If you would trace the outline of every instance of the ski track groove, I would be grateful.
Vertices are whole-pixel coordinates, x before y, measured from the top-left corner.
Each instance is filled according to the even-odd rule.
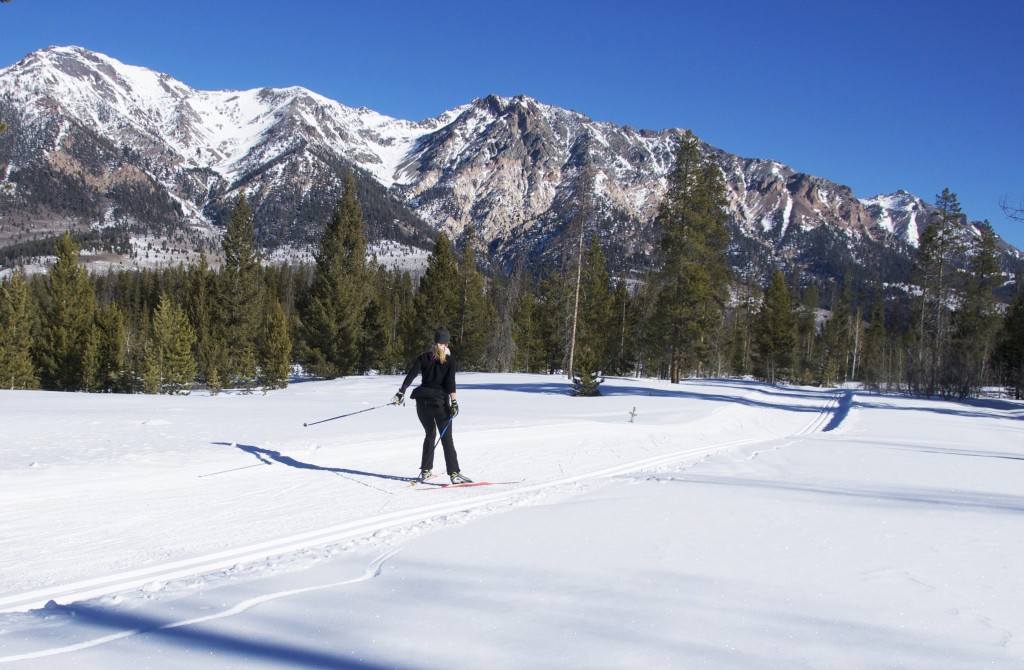
[[[80,601],[133,590],[155,581],[165,582],[213,572],[235,566],[312,548],[328,546],[352,539],[368,536],[380,531],[411,526],[419,522],[486,507],[527,494],[564,487],[586,481],[604,479],[673,464],[687,459],[704,457],[759,443],[779,441],[780,437],[740,439],[681,450],[670,453],[620,464],[590,472],[497,492],[391,512],[232,549],[158,565],[80,581],[0,598],[0,613],[22,612],[42,608],[51,601],[58,604]],[[803,437],[820,431],[830,420],[843,395],[839,391],[831,396],[813,419],[792,437]],[[375,562],[378,572],[381,563],[394,552]],[[0,657],[0,664],[12,658]]]
[[[36,659],[80,651],[146,633],[156,632],[200,624],[237,615],[262,604],[282,598],[310,592],[350,585],[370,580],[381,574],[384,563],[401,549],[394,549],[380,556],[371,563],[361,576],[338,582],[276,592],[244,600],[230,608],[217,613],[166,624],[153,628],[140,628],[127,630],[65,646],[41,650],[0,658],[0,664]]]

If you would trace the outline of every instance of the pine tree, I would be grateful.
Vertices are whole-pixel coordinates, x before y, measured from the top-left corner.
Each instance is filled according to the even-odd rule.
[[[364,344],[363,327],[371,295],[370,284],[371,276],[366,263],[366,248],[365,225],[356,195],[354,175],[349,171],[346,176],[344,192],[325,227],[317,254],[312,284],[303,316],[303,324],[308,368],[315,374],[329,378],[356,373],[361,357],[360,347]]]
[[[244,195],[240,194],[236,200],[222,244],[225,258],[220,277],[220,327],[223,334],[226,356],[224,377],[243,388],[249,389],[254,385],[257,372],[255,349],[262,315],[263,295],[263,274],[261,268],[261,256],[256,246],[252,212]]]
[[[268,295],[262,328],[263,332],[259,342],[259,366],[260,372],[259,383],[264,389],[283,388],[287,387],[290,370],[291,351],[292,347],[284,311],[276,295]]]
[[[567,367],[569,359],[568,355],[572,336],[572,321],[574,309],[574,283],[566,282],[566,275],[552,273],[539,280],[536,307],[534,311],[534,322],[542,356],[538,363],[541,368],[552,374],[560,370],[564,371]]]
[[[1014,399],[1019,400],[1024,399],[1024,273],[1017,277],[1017,292],[1004,318],[998,348],[997,355],[1001,369],[1003,382]]]
[[[451,243],[445,234],[441,232],[437,239],[428,260],[426,271],[420,282],[414,300],[415,318],[413,351],[406,351],[406,358],[410,359],[422,352],[423,345],[429,342],[435,329],[441,326],[448,327],[456,322],[460,300],[460,285],[457,265],[454,257]],[[460,344],[456,337],[456,333],[452,333],[452,350],[457,351]]]
[[[685,370],[700,370],[710,359],[710,338],[722,318],[730,274],[726,253],[728,234],[726,228],[725,191],[719,166],[712,160],[702,161],[697,138],[689,130],[677,143],[674,154],[675,164],[669,176],[669,186],[658,213],[657,222],[661,232],[656,248],[660,268],[655,279],[657,288],[653,329],[665,350],[671,383],[678,383]]]
[[[185,309],[196,338],[196,345],[194,355],[197,365],[198,377],[210,390],[216,392],[219,388],[221,372],[227,370],[227,352],[224,333],[216,318],[215,307],[218,303],[217,296],[217,277],[209,268],[205,252],[201,252],[199,261],[189,268],[186,281]]]
[[[0,282],[0,387],[13,390],[35,389],[39,387],[39,380],[32,357],[32,333],[36,312],[36,306],[28,285],[23,269],[18,269],[8,278]]]
[[[127,376],[126,366],[128,346],[128,338],[125,326],[124,311],[117,305],[111,305],[99,311],[96,318],[97,352],[96,388],[102,391],[129,391],[131,384]]]
[[[152,317],[152,327],[145,357],[145,386],[147,392],[177,394],[190,389],[194,381],[197,369],[193,353],[195,334],[183,310],[172,303],[168,296],[164,295]]]
[[[460,369],[471,370],[484,370],[487,366],[487,345],[493,332],[495,317],[492,305],[485,293],[485,284],[483,275],[476,266],[476,239],[474,231],[471,227],[466,237],[458,268],[459,301],[452,325],[452,333],[453,341],[458,343]]]
[[[636,351],[634,344],[638,336],[637,312],[635,302],[630,294],[625,281],[619,281],[612,297],[612,316],[614,320],[614,326],[610,334],[610,362],[607,369],[610,374],[624,375],[632,372],[636,365]]]
[[[414,316],[412,280],[408,272],[398,271],[389,271],[381,265],[376,276],[374,296],[367,318],[367,343],[364,348],[368,357],[363,365],[365,369],[378,369],[388,373],[404,371],[404,366],[409,362],[405,359],[406,341],[412,328]]]
[[[977,394],[988,379],[1000,321],[1000,316],[995,293],[1001,278],[997,249],[998,237],[989,224],[978,224],[979,237],[974,245],[968,265],[967,279],[960,294],[960,301],[953,317],[952,349],[945,384],[961,397]]]
[[[37,351],[44,388],[61,391],[82,389],[84,379],[84,356],[93,324],[95,305],[94,294],[85,269],[77,264],[78,248],[67,231],[55,242],[56,263],[49,269],[44,286],[44,298],[41,310],[41,329]]]
[[[921,291],[918,313],[918,348],[914,384],[920,392],[930,396],[938,392],[951,345],[951,308],[955,283],[955,266],[963,251],[957,228],[963,218],[956,194],[946,188],[937,198],[935,210],[926,229],[921,235],[915,269]]]
[[[784,276],[781,270],[776,270],[766,291],[763,304],[755,319],[754,335],[755,339],[755,360],[757,375],[772,384],[787,379],[791,371],[796,343],[795,332],[796,328],[794,311]]]
[[[885,320],[885,303],[880,286],[876,291],[865,333],[861,371],[861,378],[866,388],[880,391],[882,383],[886,380],[886,373],[884,365],[886,344],[888,336]]]
[[[831,313],[822,328],[817,346],[819,357],[818,373],[816,381],[819,385],[832,386],[847,379],[852,342],[851,334],[852,330],[850,286],[846,280],[842,288],[834,290]]]
[[[581,282],[581,295],[577,338],[579,350],[584,353],[592,372],[599,370],[607,370],[614,358],[617,331],[613,314],[613,298],[610,288],[610,281],[606,266],[606,258],[599,240],[595,235],[591,240],[583,260],[583,268]]]
[[[796,379],[803,384],[811,384],[816,376],[816,364],[815,357],[818,338],[818,324],[819,292],[813,284],[804,289],[803,298],[797,314],[797,331],[798,347]]]

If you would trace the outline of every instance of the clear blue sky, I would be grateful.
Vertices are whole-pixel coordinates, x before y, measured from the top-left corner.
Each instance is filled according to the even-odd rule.
[[[776,159],[794,168],[850,186],[859,198],[906,189],[930,202],[946,186],[958,194],[964,211],[975,220],[988,219],[1005,239],[1024,249],[1024,224],[1008,221],[998,205],[1003,197],[1024,202],[1024,0],[846,0],[714,1],[664,0],[519,0],[515,2],[294,0],[287,2],[221,0],[158,2],[139,0],[14,0],[0,6],[0,66],[10,65],[32,51],[52,45],[77,45],[168,74],[197,89],[239,89],[301,85],[350,106],[364,106],[398,119],[421,120],[491,93],[507,96],[522,94],[605,121],[648,129],[688,128],[713,145],[741,156]]]

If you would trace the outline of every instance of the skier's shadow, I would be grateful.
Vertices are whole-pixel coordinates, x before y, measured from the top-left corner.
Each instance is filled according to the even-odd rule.
[[[225,442],[214,442],[214,445],[233,446],[245,452],[252,454],[264,464],[279,463],[294,468],[317,471],[328,472],[341,475],[353,475],[370,477],[403,482],[412,482],[413,478],[341,468],[326,467],[300,461],[276,451],[255,446]]]

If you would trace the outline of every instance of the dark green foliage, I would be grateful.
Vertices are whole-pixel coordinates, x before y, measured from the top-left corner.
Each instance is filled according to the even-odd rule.
[[[1017,293],[1004,318],[1003,327],[998,346],[997,358],[1001,372],[1001,378],[1003,383],[1015,399],[1024,399],[1024,276],[1019,276],[1017,283],[1018,288]]]
[[[455,306],[454,320],[449,323],[454,343],[458,343],[459,367],[465,370],[486,370],[488,366],[488,354],[487,345],[493,334],[495,325],[495,315],[493,306],[486,296],[484,276],[477,267],[476,250],[476,238],[471,230],[465,239],[463,250],[458,267],[458,302]]]
[[[95,345],[95,358],[94,375],[90,381],[90,389],[100,391],[131,391],[131,382],[126,373],[125,367],[127,358],[127,334],[124,313],[121,307],[115,304],[100,309],[97,313],[94,331]]]
[[[219,276],[220,326],[227,354],[222,379],[246,389],[251,389],[256,382],[257,370],[255,347],[262,316],[263,298],[263,272],[260,264],[261,256],[255,244],[251,210],[244,196],[240,195],[237,199],[223,240],[224,264]]]
[[[259,375],[258,382],[264,389],[285,388],[289,380],[291,353],[292,347],[284,311],[276,295],[267,294],[261,335],[257,343],[258,353]]]
[[[765,293],[763,305],[755,318],[754,333],[755,344],[754,349],[755,374],[760,378],[771,383],[790,379],[796,344],[796,327],[794,310],[782,270],[777,270]]]
[[[659,267],[652,279],[654,286],[654,311],[648,334],[660,347],[660,358],[668,368],[668,376],[673,383],[678,383],[682,375],[690,371],[704,372],[712,357],[712,337],[720,325],[728,292],[730,273],[726,253],[728,234],[726,227],[725,190],[719,166],[712,160],[701,158],[698,139],[689,131],[676,145],[674,166],[669,178],[669,187],[659,211],[657,223],[661,233],[655,250]]]
[[[184,311],[164,295],[153,315],[149,341],[144,356],[144,363],[142,379],[144,392],[176,394],[189,391],[196,376],[196,365],[193,353],[195,342],[195,335]]]
[[[24,272],[18,269],[11,277],[0,282],[0,388],[15,390],[20,389],[34,389],[39,387],[39,379],[32,356],[32,333],[37,316],[35,301],[30,291]]]
[[[405,341],[412,328],[413,308],[413,290],[411,278],[407,272],[389,271],[382,266],[375,272],[373,296],[367,308],[364,324],[364,344],[362,349],[361,370],[378,370],[385,373],[394,373],[403,371],[408,362],[405,358]]]
[[[59,238],[55,246],[57,261],[47,274],[41,308],[41,327],[37,353],[43,388],[55,390],[79,390],[86,386],[85,354],[93,326],[95,307],[95,297],[85,269],[77,264],[78,249],[68,233]]]
[[[915,272],[921,291],[917,315],[918,325],[916,363],[911,374],[911,382],[915,390],[926,395],[940,393],[950,351],[952,328],[952,304],[957,281],[956,267],[964,251],[958,228],[963,219],[956,194],[945,188],[938,198],[928,226],[921,235]]]
[[[343,198],[338,203],[325,230],[316,258],[312,284],[302,318],[308,370],[319,376],[329,378],[356,373],[359,367],[361,358],[361,347],[365,344],[364,331],[366,312],[372,297],[370,281],[371,275],[366,263],[366,248],[365,225],[355,193],[354,177],[349,171]]]
[[[127,229],[121,226],[70,232],[72,239],[80,249],[98,252],[108,252],[118,254],[126,254],[130,252],[130,244]],[[41,258],[52,254],[57,237],[48,236],[39,239],[11,244],[0,248],[0,267],[11,267],[20,262]]]
[[[461,300],[461,283],[452,245],[447,236],[441,232],[436,241],[429,259],[426,271],[420,282],[414,301],[415,318],[412,339],[409,343],[410,347],[406,352],[405,358],[410,359],[422,352],[424,346],[431,342],[434,331],[440,326],[448,327],[450,332],[459,315]],[[460,341],[456,338],[457,333],[452,331],[452,343],[453,351],[459,351]]]
[[[997,237],[990,225],[983,224],[978,227],[980,235],[971,248],[967,271],[960,294],[959,304],[952,318],[952,344],[948,369],[943,376],[947,381],[944,386],[949,392],[961,398],[978,394],[985,381],[991,378],[990,371],[1000,325],[1000,317],[995,292],[1001,282],[997,250]]]
[[[587,350],[582,350],[577,361],[576,368],[578,372],[573,377],[573,392],[575,396],[590,397],[602,395],[598,386],[605,380],[598,377],[596,370],[595,357],[591,351]]]

